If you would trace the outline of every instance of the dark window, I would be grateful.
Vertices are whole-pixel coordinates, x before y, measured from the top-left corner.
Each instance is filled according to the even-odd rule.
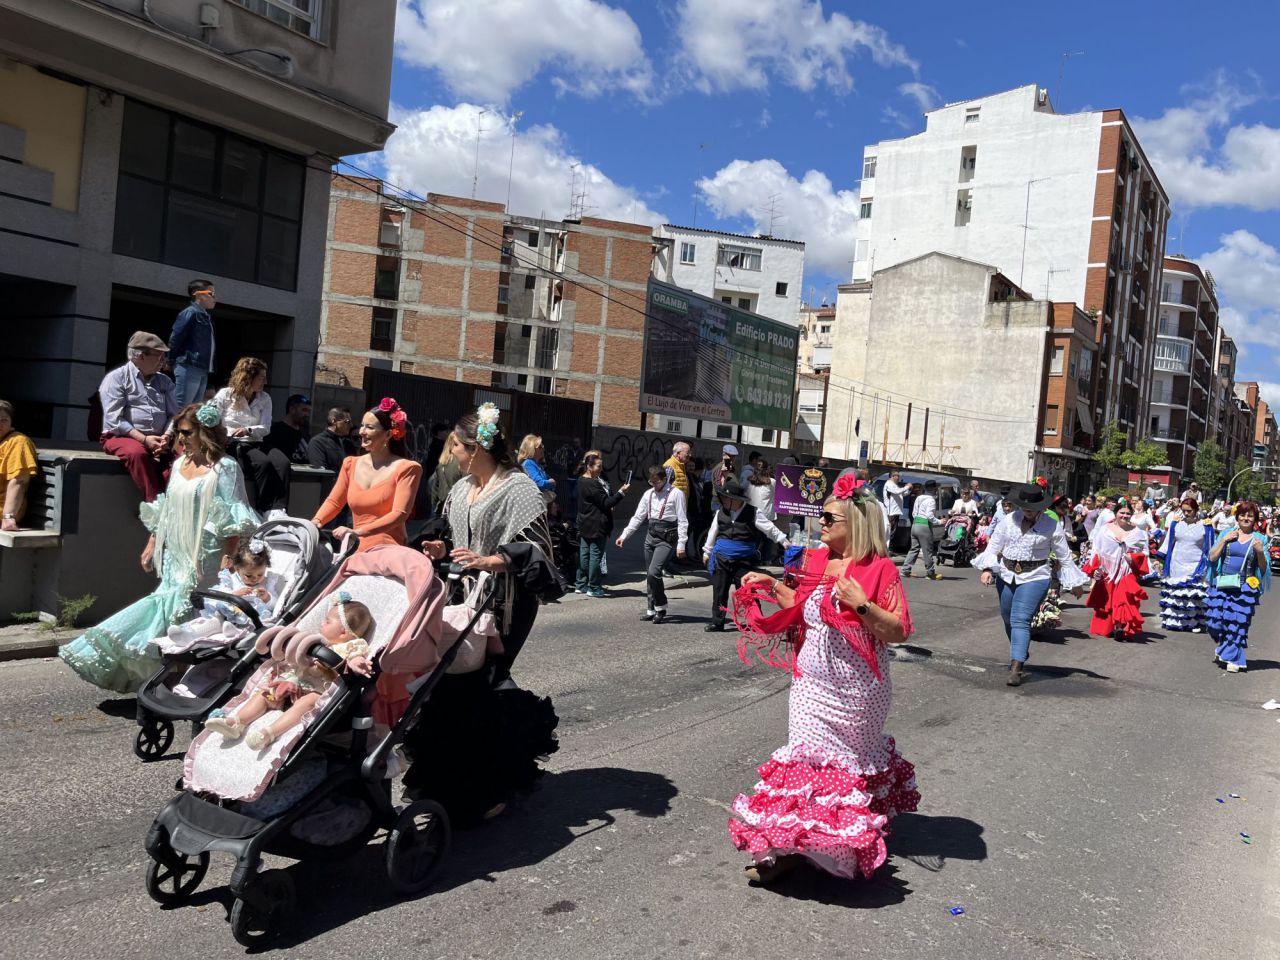
[[[373,295],[377,298],[394,300],[399,298],[400,271],[400,261],[397,257],[381,256],[377,258],[374,289]]]
[[[530,274],[525,277],[524,287],[529,290],[535,289],[536,283],[536,275]]]
[[[743,310],[750,310],[752,305],[750,298],[738,298],[738,307]]]
[[[509,288],[506,286],[499,286],[497,289],[497,302],[500,304],[507,304],[508,300]]]
[[[295,290],[305,168],[303,161],[231,133],[126,99],[122,132],[113,250],[119,254],[189,268],[193,271]]]
[[[775,286],[775,295],[781,297],[787,296],[788,288],[788,283],[784,282],[777,282]]]
[[[533,247],[537,247],[539,244],[539,234],[535,231],[530,231],[528,235],[528,244]]]
[[[370,350],[389,351],[394,349],[396,317],[396,310],[389,308],[375,307],[372,311]]]

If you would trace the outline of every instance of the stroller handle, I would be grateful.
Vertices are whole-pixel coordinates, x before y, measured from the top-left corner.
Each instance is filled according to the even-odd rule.
[[[198,589],[191,592],[189,596],[193,606],[196,605],[196,600],[212,600],[233,605],[248,617],[255,630],[263,629],[263,624],[256,610],[243,598],[227,593],[215,590]]]

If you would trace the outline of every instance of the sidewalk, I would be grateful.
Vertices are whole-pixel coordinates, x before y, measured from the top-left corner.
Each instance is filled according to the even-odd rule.
[[[42,623],[18,623],[0,626],[0,661],[49,657],[56,656],[59,645],[73,639],[81,631],[75,630],[55,630]]]

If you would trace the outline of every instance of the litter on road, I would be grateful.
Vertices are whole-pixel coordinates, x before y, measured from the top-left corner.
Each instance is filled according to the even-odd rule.
[[[953,916],[957,916],[962,915],[966,912],[963,907],[956,906],[951,908],[949,912]]]

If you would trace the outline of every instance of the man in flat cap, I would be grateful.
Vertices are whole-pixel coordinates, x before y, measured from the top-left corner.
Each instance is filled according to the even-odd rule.
[[[159,371],[169,351],[168,345],[155,334],[140,331],[133,334],[128,342],[128,362],[105,375],[100,385],[99,394],[103,410],[102,445],[104,451],[121,459],[146,501],[151,502],[164,489],[163,470],[171,458],[169,426],[180,409],[172,379]]]

